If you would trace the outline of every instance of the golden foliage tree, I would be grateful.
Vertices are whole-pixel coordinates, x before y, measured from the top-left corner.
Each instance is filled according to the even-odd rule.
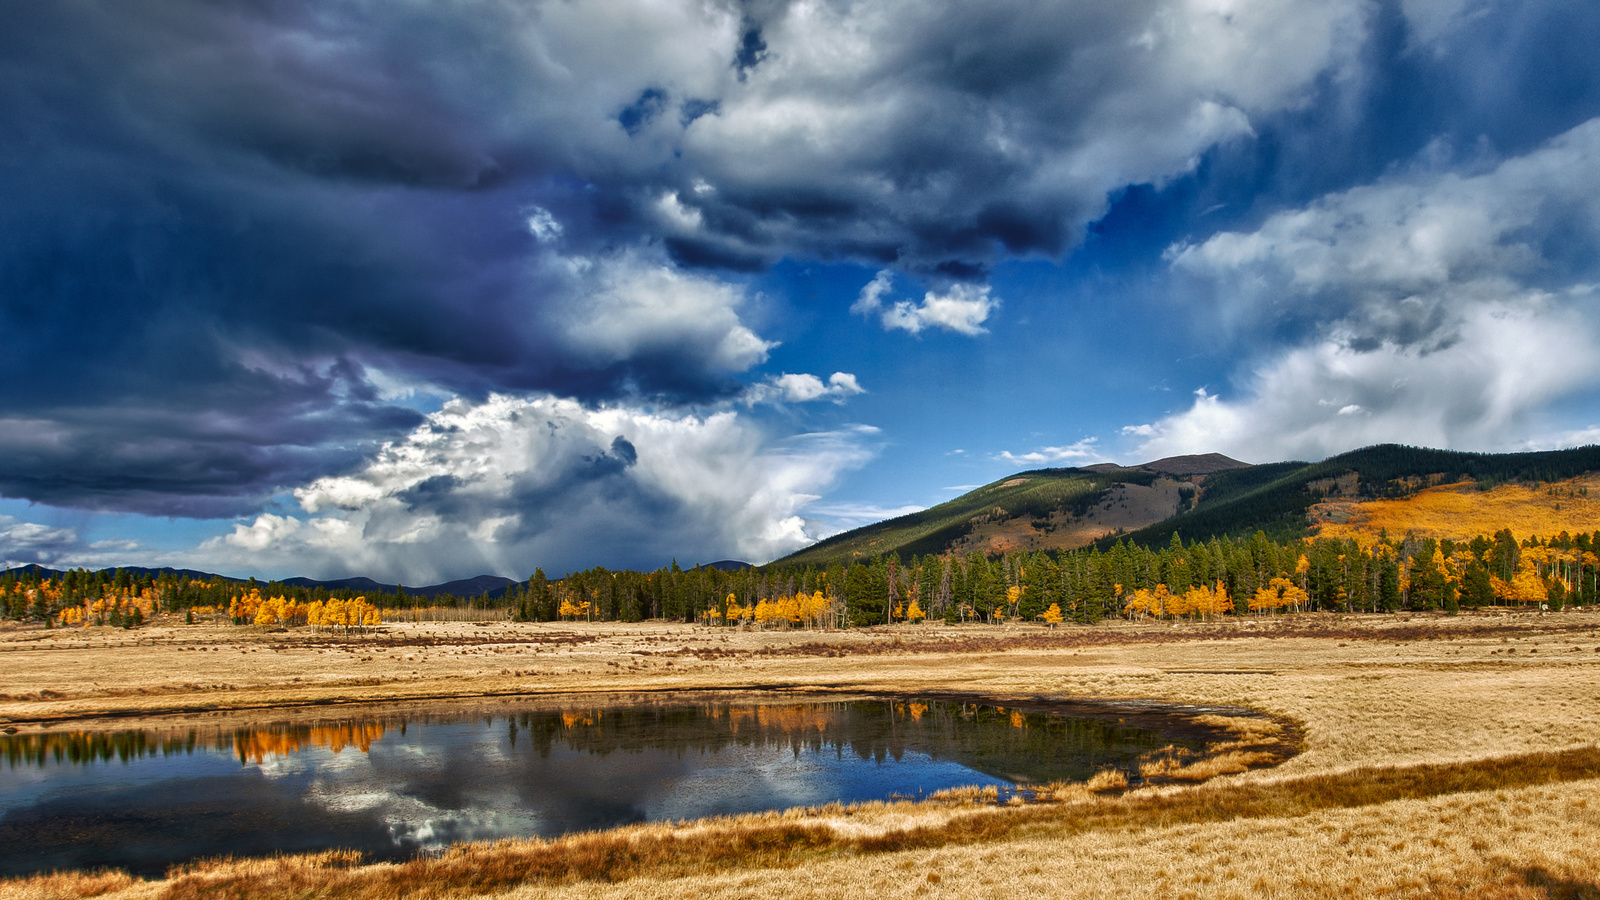
[[[1047,626],[1052,629],[1063,621],[1064,618],[1058,603],[1053,603],[1037,617],[1045,622]]]

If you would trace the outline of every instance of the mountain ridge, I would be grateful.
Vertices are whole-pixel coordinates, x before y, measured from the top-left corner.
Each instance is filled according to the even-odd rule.
[[[1147,546],[1166,543],[1176,533],[1188,540],[1252,533],[1258,529],[1278,538],[1309,536],[1313,527],[1309,512],[1324,497],[1346,493],[1372,498],[1402,496],[1447,480],[1549,482],[1600,470],[1600,447],[1493,454],[1380,444],[1339,454],[1318,462],[1290,461],[1250,465],[1217,453],[1170,457],[1133,466],[1105,463],[1077,468],[1031,470],[1010,475],[926,510],[834,535],[771,564],[833,564],[895,553],[903,556],[978,551],[991,554],[1016,550],[1108,548],[1121,539]]]

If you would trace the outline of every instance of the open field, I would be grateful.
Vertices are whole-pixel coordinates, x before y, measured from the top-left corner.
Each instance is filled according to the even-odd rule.
[[[1427,896],[1600,897],[1600,614],[1592,610],[1547,615],[1498,613],[1454,617],[1312,615],[1208,625],[1105,625],[1089,628],[902,627],[853,632],[748,632],[656,623],[634,625],[454,623],[386,626],[380,634],[345,638],[210,626],[0,631],[0,725],[20,730],[122,728],[163,712],[225,721],[294,706],[311,712],[344,702],[558,693],[722,689],[859,693],[960,692],[1007,700],[1058,698],[1146,698],[1247,707],[1290,720],[1302,730],[1301,752],[1279,767],[1221,776],[1199,785],[1101,793],[1063,787],[1058,803],[992,808],[975,799],[815,809],[470,849],[432,861],[351,868],[345,858],[225,863],[147,883],[116,875],[44,878],[0,884],[4,896],[200,897],[297,893],[308,896],[685,897],[1072,896]]]

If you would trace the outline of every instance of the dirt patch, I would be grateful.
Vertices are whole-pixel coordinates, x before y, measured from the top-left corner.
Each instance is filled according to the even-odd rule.
[[[978,521],[968,534],[952,544],[952,552],[963,553],[977,549],[989,554],[1018,551],[1073,549],[1086,546],[1103,537],[1123,531],[1132,531],[1170,518],[1179,509],[1181,481],[1161,476],[1148,486],[1128,483],[1114,485],[1098,503],[1080,517],[1065,511],[1055,512],[1042,522],[1023,517]]]

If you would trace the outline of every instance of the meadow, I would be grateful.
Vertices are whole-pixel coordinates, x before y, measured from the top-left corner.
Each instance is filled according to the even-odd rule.
[[[1114,784],[1057,785],[1039,802],[995,806],[979,791],[922,801],[821,807],[685,823],[645,825],[549,840],[463,846],[438,858],[369,866],[346,854],[201,862],[148,882],[117,873],[69,873],[0,882],[0,896],[13,897],[717,897],[1044,896],[1297,897],[1600,897],[1600,611],[1545,613],[1493,609],[1461,614],[1346,615],[1322,613],[1203,622],[1115,622],[1085,627],[904,625],[852,631],[759,631],[659,623],[398,623],[364,636],[155,621],[140,629],[4,627],[0,632],[0,726],[9,731],[114,729],[176,713],[213,724],[318,712],[343,703],[698,690],[912,695],[932,692],[984,696],[1000,703],[1080,698],[1141,698],[1247,707],[1284,722],[1299,750],[1280,765],[1246,769],[1245,749],[1262,737],[1240,724],[1238,755],[1190,778],[1127,791]]]

